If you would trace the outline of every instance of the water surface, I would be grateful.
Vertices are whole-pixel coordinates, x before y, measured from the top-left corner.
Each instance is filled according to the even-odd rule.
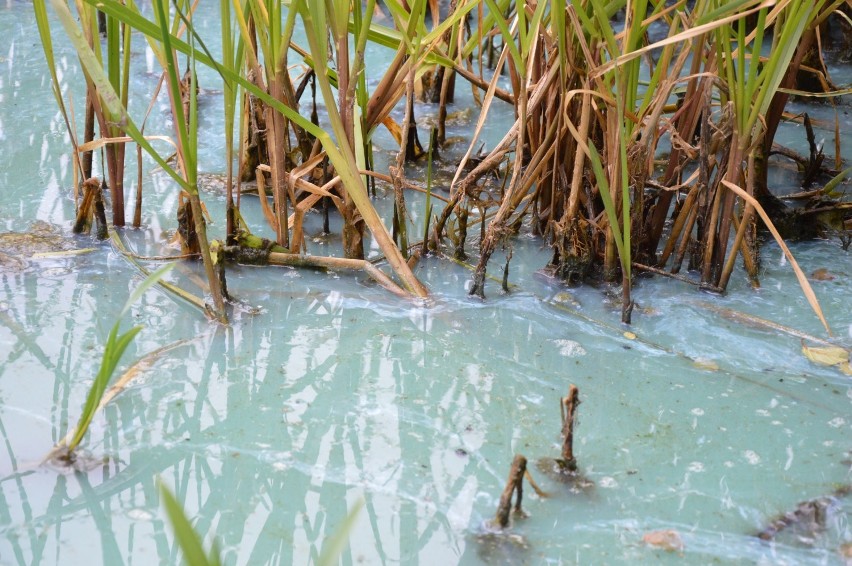
[[[175,344],[97,416],[83,446],[99,463],[83,474],[39,464],[78,416],[108,333],[129,293],[142,281],[138,270],[108,244],[77,236],[76,244],[96,250],[80,256],[31,261],[25,270],[0,273],[0,564],[171,564],[179,553],[157,496],[156,477],[172,487],[200,532],[217,539],[226,564],[304,564],[314,561],[357,501],[365,502],[342,559],[345,564],[601,564],[674,563],[843,564],[839,549],[852,541],[848,520],[852,497],[837,498],[820,529],[787,529],[771,545],[753,536],[798,503],[832,494],[850,482],[851,379],[834,368],[815,366],[802,355],[800,338],[727,319],[720,307],[757,316],[825,338],[777,246],[765,246],[761,289],[752,291],[742,271],[736,272],[726,296],[707,295],[675,281],[640,278],[633,327],[619,325],[620,309],[603,288],[562,288],[534,275],[551,253],[534,237],[515,240],[508,295],[489,281],[486,302],[466,297],[469,270],[445,260],[426,258],[416,271],[433,293],[426,305],[400,300],[356,274],[235,266],[227,272],[230,292],[260,311],[234,310],[230,327],[211,325],[197,310],[156,289],[145,294],[123,321],[145,327],[125,356],[122,370],[151,351]],[[0,8],[0,229],[25,230],[33,220],[50,221],[70,237],[73,209],[70,156],[63,122],[55,109],[29,3],[11,1]],[[838,344],[852,347],[852,258],[835,239],[794,244],[793,251],[806,273],[827,267],[836,279],[813,283]],[[526,542],[483,543],[482,526],[493,516],[513,455],[525,454],[547,499],[525,490],[526,519],[515,519],[511,532]],[[178,200],[176,187],[148,164],[143,229],[123,232],[130,246],[141,254],[164,255]],[[573,382],[582,399],[575,449],[582,472],[595,486],[577,491],[535,471],[535,461],[559,455],[559,399]],[[79,115],[83,100],[75,58],[59,40],[60,73]],[[339,238],[322,236],[319,214],[309,216],[307,249],[314,254],[335,253]],[[645,532],[676,529],[685,546],[679,553],[644,546]],[[202,94],[202,126],[220,132],[221,110],[215,93]],[[201,168],[221,173],[222,140],[204,137]],[[198,294],[199,266],[182,262],[167,278]],[[223,234],[223,196],[207,195],[214,237]],[[149,131],[169,132],[164,99],[156,104]],[[258,205],[247,199],[244,211],[254,230],[264,230]],[[144,73],[134,77],[134,92],[151,92],[158,77]],[[840,109],[844,133],[852,130],[848,101]],[[787,126],[791,146],[803,139],[800,128]],[[496,253],[489,272],[499,276],[504,256]],[[202,74],[202,87],[216,91],[215,77]],[[795,176],[779,174],[778,182],[795,189]],[[140,94],[133,106],[143,113],[148,101]],[[144,46],[137,41],[135,58],[146,60]],[[391,148],[386,136],[379,139],[379,154]],[[833,145],[831,129],[819,132]],[[473,103],[461,96],[457,109]]]

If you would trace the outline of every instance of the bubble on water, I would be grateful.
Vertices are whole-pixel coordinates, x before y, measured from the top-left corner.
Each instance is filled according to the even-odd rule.
[[[779,426],[783,424],[782,421],[776,420],[771,421],[771,423],[772,425]]]
[[[779,405],[779,401],[775,398],[773,398],[770,402],[769,406],[771,407],[769,408],[775,408]]]
[[[609,476],[604,476],[606,477],[601,478],[598,484],[600,487],[607,488],[617,488],[619,484],[614,478]]]
[[[699,408],[693,408],[691,411],[692,414],[698,416],[702,416],[706,413],[705,412],[703,409]]]
[[[751,450],[746,450],[743,454],[748,463],[752,465],[756,465],[760,463],[761,459],[759,455],[755,452]]]
[[[704,471],[705,469],[704,464],[701,462],[693,461],[695,462],[691,462],[687,467],[687,470],[691,472],[699,473]]]
[[[128,518],[139,521],[151,521],[155,517],[154,514],[147,510],[139,508],[134,508],[127,511]]]
[[[754,412],[757,414],[757,415],[766,417],[770,416],[770,412],[767,410],[763,409],[759,409]]]
[[[846,424],[846,420],[842,417],[837,417],[828,421],[828,425],[834,428],[839,428],[845,425]]]
[[[723,464],[724,466],[728,468],[732,468],[735,466],[734,462],[730,461],[725,461]]]

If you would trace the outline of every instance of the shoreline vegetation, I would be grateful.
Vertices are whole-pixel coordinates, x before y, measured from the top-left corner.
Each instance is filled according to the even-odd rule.
[[[34,3],[44,52],[75,155],[76,233],[96,228],[99,239],[108,237],[107,224],[140,226],[145,207],[140,171],[128,172],[126,151],[146,152],[173,179],[181,196],[176,220],[183,257],[203,259],[211,303],[204,309],[212,318],[227,322],[226,264],[230,261],[362,270],[400,296],[427,297],[428,290],[415,275],[416,262],[427,253],[474,261],[470,294],[484,297],[488,264],[496,248],[507,249],[502,284],[506,289],[514,235],[524,229],[543,239],[553,256],[541,272],[560,282],[604,281],[620,286],[623,323],[632,321],[631,287],[638,271],[665,276],[724,293],[739,257],[753,286],[759,286],[761,229],[766,228],[785,253],[814,312],[831,335],[814,292],[783,241],[824,234],[840,238],[844,250],[852,239],[852,205],[838,187],[851,172],[843,159],[837,117],[832,156],[816,143],[810,118],[787,113],[790,97],[815,97],[835,105],[850,91],[832,84],[823,56],[828,49],[848,53],[852,8],[847,0],[677,0],[558,0],[518,3],[509,0],[261,1],[220,1],[221,55],[213,56],[192,21],[198,1],[51,0]],[[213,69],[223,80],[227,236],[224,242],[208,242],[197,164],[199,65]],[[162,68],[159,88],[168,94],[174,132],[145,133],[146,117],[128,113],[132,47],[146,41]],[[457,89],[470,89],[481,114],[449,186],[435,187],[431,172],[447,141],[446,122]],[[58,21],[76,51],[86,79],[85,123],[79,133],[62,96],[53,56],[51,21]],[[305,255],[303,221],[310,209],[322,210],[326,232],[334,210],[342,222],[343,259]],[[803,191],[783,201],[771,193],[767,178],[773,154],[797,163]],[[512,104],[515,119],[493,149],[475,149],[495,99]],[[379,127],[388,129],[401,148],[386,172],[373,169],[372,138]],[[802,121],[811,152],[802,156],[775,143],[777,129],[784,120]],[[267,230],[252,235],[240,213],[245,183],[256,187]],[[414,111],[417,99],[437,104],[438,116],[423,144]],[[388,68],[378,77],[364,54],[371,42],[396,52]],[[378,180],[393,194],[392,218],[382,218],[372,203]],[[414,161],[427,162],[426,188],[406,178],[406,166]],[[374,240],[391,274],[365,260],[365,238]],[[100,152],[107,178],[93,179],[93,155]],[[408,212],[413,203],[423,207],[424,226],[416,226]],[[305,31],[306,45],[293,41],[296,26]],[[406,111],[401,124],[390,115],[400,104]],[[425,199],[409,199],[412,188],[425,193]]]

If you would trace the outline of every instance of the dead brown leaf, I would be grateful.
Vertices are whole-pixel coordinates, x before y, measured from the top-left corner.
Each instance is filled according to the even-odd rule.
[[[811,273],[811,279],[818,281],[831,281],[837,278],[829,270],[825,268],[819,268]]]

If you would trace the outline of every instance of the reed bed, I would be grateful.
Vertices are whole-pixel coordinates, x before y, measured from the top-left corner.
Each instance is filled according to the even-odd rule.
[[[429,292],[413,272],[418,256],[427,253],[476,258],[470,294],[484,296],[487,267],[496,248],[508,248],[517,232],[529,229],[552,248],[552,260],[542,269],[553,278],[570,282],[607,281],[621,286],[623,322],[631,322],[631,289],[638,270],[668,276],[719,292],[726,291],[739,256],[753,285],[759,285],[760,227],[765,226],[789,256],[807,299],[828,330],[814,294],[783,239],[816,232],[838,234],[848,245],[852,210],[835,189],[847,174],[837,140],[832,164],[811,141],[811,156],[796,156],[804,166],[803,183],[814,189],[795,211],[774,196],[767,185],[768,159],[781,150],[773,142],[790,96],[819,96],[834,102],[845,92],[833,86],[820,54],[830,26],[849,26],[850,3],[845,0],[561,0],[517,2],[505,0],[220,1],[222,54],[212,55],[193,23],[198,1],[49,0],[51,6],[79,55],[87,86],[86,120],[81,140],[57,84],[46,3],[34,3],[59,106],[66,117],[81,187],[92,177],[91,151],[103,150],[112,225],[125,225],[125,147],[132,142],[150,155],[174,180],[182,201],[177,220],[186,255],[204,260],[215,319],[226,320],[225,263],[250,257],[262,262],[334,267],[340,262],[305,256],[304,219],[310,209],[337,210],[347,268],[363,269],[395,293],[423,298]],[[197,171],[198,119],[196,67],[211,67],[222,79],[225,104],[223,169],[227,174],[226,242],[211,247],[207,239]],[[412,161],[440,159],[449,109],[458,88],[470,88],[480,112],[466,152],[448,184],[427,187],[422,226],[416,230],[408,210],[412,203],[405,167]],[[175,132],[144,133],[145,118],[128,112],[130,52],[143,39],[162,65],[162,86],[168,94]],[[475,154],[488,114],[511,103],[515,119],[494,148]],[[251,235],[241,213],[242,184],[256,182],[267,232]],[[400,145],[398,157],[384,172],[373,167],[372,140],[379,127],[388,129]],[[438,105],[438,119],[424,150],[417,124],[416,97]],[[374,204],[375,178],[384,179],[393,198],[393,217],[381,217]],[[387,69],[374,69],[365,53],[370,42],[395,50]],[[364,261],[368,236],[378,245],[391,275]],[[91,217],[99,199],[80,191],[81,218]],[[172,142],[175,161],[151,144],[165,136]],[[144,212],[141,182],[136,181],[135,226]],[[401,125],[391,115],[400,105],[406,112]],[[306,45],[293,41],[296,28],[303,29]],[[480,238],[468,236],[469,227],[480,226]],[[365,77],[378,78],[371,89]]]

